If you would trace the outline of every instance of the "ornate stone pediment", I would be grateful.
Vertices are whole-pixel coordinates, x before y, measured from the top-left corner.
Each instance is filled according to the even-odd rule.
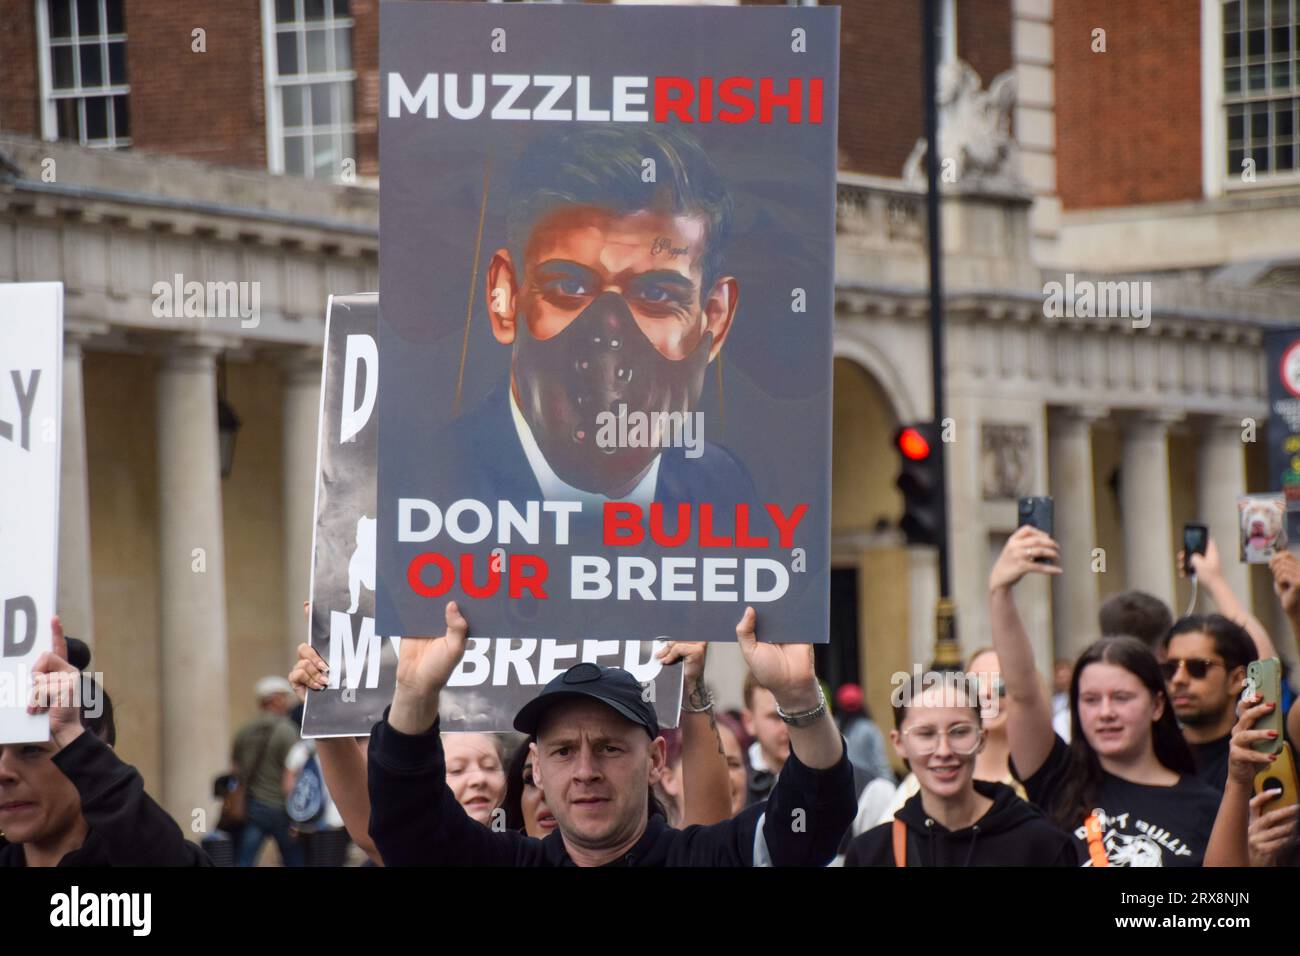
[[[982,496],[985,501],[1015,499],[1031,493],[1034,475],[1034,468],[1030,427],[1026,425],[984,423],[981,427],[981,474]]]

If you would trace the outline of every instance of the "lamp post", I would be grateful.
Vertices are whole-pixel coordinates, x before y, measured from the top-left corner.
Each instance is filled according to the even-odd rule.
[[[241,425],[241,421],[226,398],[226,389],[225,362],[223,357],[218,370],[218,392],[217,409],[220,470],[222,479],[228,478],[232,471],[237,433]]]

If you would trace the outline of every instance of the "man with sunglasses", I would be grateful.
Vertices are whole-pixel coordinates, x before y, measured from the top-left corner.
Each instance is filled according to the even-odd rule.
[[[1247,665],[1258,658],[1257,646],[1244,628],[1219,614],[1187,616],[1177,621],[1163,641],[1164,659],[1161,665],[1171,705],[1196,760],[1198,778],[1222,792],[1226,783],[1231,730],[1236,720],[1235,705],[1244,687]]]

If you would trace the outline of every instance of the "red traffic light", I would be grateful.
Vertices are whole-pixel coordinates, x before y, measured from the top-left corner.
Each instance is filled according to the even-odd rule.
[[[912,427],[906,427],[899,432],[896,443],[901,453],[907,458],[914,461],[922,461],[929,457],[931,450],[929,442],[919,429]]]

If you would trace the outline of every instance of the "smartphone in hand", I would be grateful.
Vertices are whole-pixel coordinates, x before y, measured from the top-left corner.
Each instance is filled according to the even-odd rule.
[[[1183,531],[1184,572],[1189,575],[1195,574],[1190,561],[1193,554],[1205,555],[1208,542],[1208,527],[1202,524],[1185,524]]]
[[[1274,730],[1279,735],[1275,738],[1257,741],[1252,745],[1255,750],[1266,753],[1279,753],[1283,743],[1283,716],[1281,702],[1281,664],[1278,658],[1274,657],[1250,662],[1247,666],[1247,691],[1253,688],[1255,695],[1263,701],[1275,704],[1271,712],[1259,718],[1254,725],[1253,730]]]
[[[1052,498],[1048,496],[1027,496],[1019,499],[1018,506],[1019,526],[1029,525],[1049,535],[1053,534],[1054,503]],[[1051,563],[1050,559],[1043,557],[1038,557],[1033,559],[1039,563]]]

